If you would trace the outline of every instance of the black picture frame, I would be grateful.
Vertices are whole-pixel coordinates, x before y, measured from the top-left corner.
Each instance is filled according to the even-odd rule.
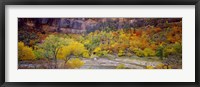
[[[200,86],[199,75],[200,68],[199,51],[199,44],[200,40],[198,40],[200,37],[200,30],[199,32],[200,26],[200,0],[1,0],[1,6],[0,4],[1,12],[0,21],[1,19],[0,26],[0,51],[1,49],[0,56],[0,83],[1,87],[50,87],[59,87],[57,86],[64,87],[79,87],[83,86],[88,87],[95,87],[93,86],[100,87],[108,87],[112,86],[121,87],[123,86],[128,87],[161,87],[159,86],[166,87],[198,87]],[[195,54],[195,82],[89,82],[40,82],[5,82],[5,74],[6,76],[5,69],[5,42],[5,38],[6,40],[5,33],[5,16],[6,18],[5,11],[5,6],[7,5],[195,5]]]

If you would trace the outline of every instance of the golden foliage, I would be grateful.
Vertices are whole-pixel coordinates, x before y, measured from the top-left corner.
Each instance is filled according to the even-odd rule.
[[[159,69],[172,69],[172,66],[163,64],[161,64],[163,63],[159,64],[154,68]]]
[[[119,50],[118,55],[120,57],[125,55],[124,51],[123,50]]]
[[[146,69],[171,69],[173,68],[169,65],[166,65],[161,63],[159,64],[154,67],[150,65],[146,66]]]
[[[72,54],[76,56],[80,56],[82,53],[86,51],[86,50],[83,44],[75,41],[73,42],[68,45],[70,50]]]
[[[155,54],[155,51],[150,48],[145,48],[143,54],[144,52],[144,56],[148,57],[149,56],[155,56],[156,52]]]
[[[23,42],[18,42],[18,56],[19,60],[35,60],[36,57],[35,56],[33,52],[32,48],[31,48],[27,46],[25,46]]]
[[[125,69],[125,65],[124,64],[120,64],[115,68],[118,69]]]
[[[59,59],[67,60],[66,59],[66,57],[70,55],[71,51],[70,53],[70,50],[68,46],[64,46],[59,49],[56,50],[58,50],[57,57]]]
[[[76,59],[72,59],[67,62],[66,65],[68,68],[73,69],[79,68],[84,65],[84,64],[85,63],[78,58],[74,58]]]
[[[93,52],[96,52],[97,53],[101,51],[101,48],[100,47],[96,47]]]
[[[146,66],[146,69],[154,69],[154,67],[152,66]]]
[[[85,58],[90,58],[89,54],[89,50],[88,52],[87,50],[83,52],[82,56]]]
[[[81,56],[82,56],[86,58],[89,58],[89,53],[85,48],[83,44],[76,41],[71,42],[69,45],[66,46],[63,46],[57,49],[58,50],[57,57],[59,59],[65,59],[71,55],[78,56],[76,57]]]
[[[141,57],[145,55],[144,54],[142,50],[138,48],[133,48],[131,49],[137,56]]]

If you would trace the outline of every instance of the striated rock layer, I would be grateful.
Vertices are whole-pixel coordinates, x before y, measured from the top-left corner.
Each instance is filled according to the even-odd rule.
[[[182,18],[18,18],[18,25],[19,29],[34,29],[38,30],[54,32],[69,33],[81,33],[90,32],[94,31],[98,29],[102,30],[105,29],[120,29],[133,28],[147,26],[158,26],[162,28],[163,27],[164,29],[164,23],[178,22],[182,21]]]

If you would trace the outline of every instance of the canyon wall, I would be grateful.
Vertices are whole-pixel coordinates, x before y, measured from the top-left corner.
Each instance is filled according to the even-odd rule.
[[[83,33],[90,32],[94,31],[98,29],[102,30],[105,29],[124,29],[140,27],[147,26],[152,26],[156,27],[157,26],[165,28],[164,24],[174,22],[178,22],[182,21],[182,18],[18,18],[18,29],[33,29],[43,31],[53,32],[70,33]]]

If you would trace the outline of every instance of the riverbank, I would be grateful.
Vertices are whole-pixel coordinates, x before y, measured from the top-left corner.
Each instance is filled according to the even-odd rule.
[[[121,64],[125,65],[124,66],[124,68],[129,69],[144,69],[147,67],[145,66],[150,66],[155,67],[160,64],[162,64],[162,62],[160,61],[152,61],[152,59],[142,58],[144,59],[140,58],[129,58],[124,57],[120,58],[116,58],[112,59],[106,58],[81,58],[81,59],[84,63],[84,65],[79,69],[117,69],[115,68]],[[52,61],[45,60],[43,59],[44,60],[28,61],[20,61],[19,64],[19,69],[54,69],[55,63]],[[60,69],[66,69],[65,65],[63,60],[58,60],[57,68]]]

